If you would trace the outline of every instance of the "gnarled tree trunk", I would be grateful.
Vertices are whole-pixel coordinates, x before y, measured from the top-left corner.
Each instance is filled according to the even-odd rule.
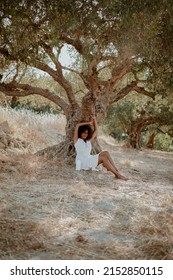
[[[131,130],[130,128],[128,135],[129,133],[129,142],[131,147],[135,149],[140,149],[141,147],[140,142],[141,132],[142,126],[140,125],[135,125],[131,127]]]
[[[146,127],[154,122],[154,118],[150,117],[146,118],[142,116],[138,119],[132,122],[131,126],[128,132],[129,138],[129,142],[131,147],[136,149],[140,149],[141,147],[140,138],[141,140],[141,133],[142,129]]]
[[[53,158],[64,159],[67,163],[72,164],[74,163],[74,159],[76,154],[75,151],[73,138],[74,132],[75,127],[77,123],[91,120],[91,116],[96,113],[95,111],[96,105],[96,100],[93,96],[88,93],[84,98],[83,98],[81,107],[72,110],[72,109],[66,112],[66,116],[67,120],[66,125],[66,129],[65,127],[66,133],[65,140],[62,142],[56,145],[48,147],[42,150],[37,152],[36,155],[44,155],[50,159]],[[92,144],[93,148],[92,150],[92,154],[100,153],[101,149],[101,148],[96,137]],[[97,113],[98,115],[100,113],[99,109],[97,109]]]
[[[140,149],[141,147],[140,141],[141,137],[141,131],[142,129],[145,125],[145,120],[144,120],[141,118],[140,118],[136,120],[131,123],[131,126],[128,132],[129,138],[129,142],[131,147],[135,149]]]

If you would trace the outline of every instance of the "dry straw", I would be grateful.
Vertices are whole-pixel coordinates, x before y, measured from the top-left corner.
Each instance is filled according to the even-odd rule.
[[[171,171],[173,161],[171,153],[162,153],[151,151],[149,155],[147,151],[135,152],[130,149],[125,150],[117,145],[113,140],[108,139],[111,144],[106,143],[107,136],[103,136],[102,147],[109,150],[116,164],[130,180],[126,182],[117,180],[105,170],[99,172],[75,171],[73,166],[69,166],[57,159],[49,160],[43,157],[37,157],[27,151],[21,153],[13,147],[9,150],[2,150],[0,156],[0,253],[1,259],[173,259],[173,180]],[[9,124],[11,128],[15,130],[14,135],[19,136],[31,143],[33,151],[60,140],[63,135],[62,118],[57,116],[39,116],[25,112],[6,111],[3,109],[0,114]]]

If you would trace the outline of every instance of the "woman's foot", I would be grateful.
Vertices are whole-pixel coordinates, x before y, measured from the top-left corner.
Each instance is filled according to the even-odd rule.
[[[119,175],[115,177],[118,179],[119,179],[127,181],[129,179],[127,178],[122,175]]]

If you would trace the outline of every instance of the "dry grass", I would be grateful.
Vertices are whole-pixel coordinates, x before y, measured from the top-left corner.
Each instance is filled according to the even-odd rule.
[[[43,157],[37,157],[27,151],[22,153],[15,149],[1,152],[0,163],[0,259],[173,259],[173,178],[172,171],[173,161],[172,154],[155,151],[134,151],[120,146],[112,140],[103,135],[99,138],[103,148],[110,151],[118,167],[130,180],[126,182],[114,179],[112,175],[106,171],[96,172],[83,171],[79,172],[57,160],[48,160]],[[48,127],[50,134],[54,135],[55,129],[59,130],[63,138],[63,130],[61,118],[46,120],[46,116],[39,117],[27,115],[32,119],[23,116],[23,121],[17,116],[8,116],[8,112],[3,112],[3,118],[9,122],[10,127],[15,127],[15,133],[23,132],[22,137],[26,140],[24,132],[30,131],[30,141],[32,140],[33,150],[42,146],[40,140]],[[44,145],[52,144],[48,133]],[[20,121],[20,125],[14,119]]]
[[[12,132],[15,138],[18,138],[22,140],[26,140],[28,144],[27,149],[25,149],[25,152],[34,152],[37,150],[42,149],[49,145],[53,145],[56,144],[62,140],[65,130],[65,123],[66,123],[64,115],[44,114],[39,115],[27,110],[23,110],[17,111],[10,108],[0,108],[0,123],[5,120],[8,122]]]

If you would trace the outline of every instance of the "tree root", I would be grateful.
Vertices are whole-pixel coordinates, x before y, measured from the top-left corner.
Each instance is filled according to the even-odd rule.
[[[74,164],[75,162],[75,158],[76,154],[74,145],[73,143],[66,140],[56,145],[51,146],[39,151],[35,153],[35,155],[40,156],[44,156],[48,158],[48,159],[52,159],[55,158],[63,160],[67,163],[70,164]]]

